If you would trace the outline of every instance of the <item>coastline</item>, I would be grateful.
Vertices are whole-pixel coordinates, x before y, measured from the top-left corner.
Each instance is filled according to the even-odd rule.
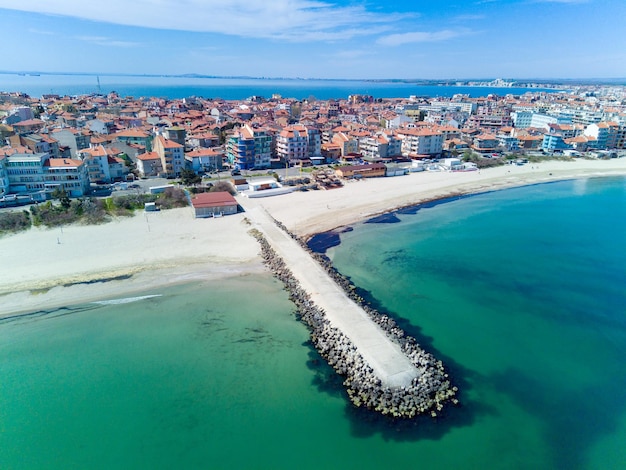
[[[16,316],[23,313],[104,299],[122,297],[169,285],[193,281],[211,281],[265,270],[258,256],[258,244],[247,232],[244,213],[217,219],[195,219],[190,207],[150,213],[140,213],[128,218],[119,218],[102,225],[74,225],[50,229],[35,227],[26,232],[0,237],[0,263],[4,268],[0,273],[0,318]]]
[[[0,319],[36,311],[110,298],[118,298],[172,284],[194,281],[200,282],[264,271],[258,243],[248,232],[245,213],[214,219],[195,219],[189,207],[147,214],[139,213],[130,218],[118,219],[103,225],[86,226],[76,225],[51,229],[33,228],[28,231],[0,238],[0,265],[7,268],[0,272]],[[567,179],[626,175],[626,158],[609,160],[551,161],[521,166],[512,165],[464,173],[422,172],[404,176],[347,182],[343,188],[325,191],[296,192],[276,197],[246,200],[246,206],[261,206],[294,234],[306,239],[316,234],[346,226],[401,208],[444,198]]]
[[[292,192],[288,203],[282,198],[263,198],[254,200],[296,235],[308,239],[317,234],[347,226],[399,209],[457,196],[468,195],[528,185],[571,179],[626,175],[626,158],[607,160],[550,161],[519,166],[509,165],[469,172],[420,172],[398,177],[367,179],[346,182],[343,188],[324,191]]]

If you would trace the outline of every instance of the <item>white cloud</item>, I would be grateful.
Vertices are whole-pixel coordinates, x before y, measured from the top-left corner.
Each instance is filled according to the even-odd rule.
[[[428,32],[419,31],[395,34],[384,36],[378,39],[376,43],[387,46],[397,46],[410,43],[435,42],[445,41],[450,39],[469,34],[468,30],[440,30],[442,31]]]
[[[131,47],[136,47],[141,45],[140,43],[125,41],[117,40],[112,38],[99,36],[79,36],[75,39],[95,44],[100,46],[111,47],[122,47],[126,48]]]
[[[372,13],[362,6],[346,6],[319,0],[110,0],[105,2],[74,0],[22,0],[18,2],[11,0],[0,0],[0,8],[72,17],[101,22],[140,27],[226,34],[235,36],[259,38],[273,38],[287,40],[339,40],[365,34],[373,34],[381,30],[381,26],[411,15]]]
[[[35,34],[46,35],[57,35],[57,33],[51,31],[41,30],[34,28],[30,28],[29,27],[28,32]]]

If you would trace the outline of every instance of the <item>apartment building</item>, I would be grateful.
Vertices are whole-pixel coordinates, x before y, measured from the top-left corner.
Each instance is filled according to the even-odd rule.
[[[28,154],[15,154],[5,157],[4,165],[8,181],[8,193],[40,194],[40,200],[51,194],[55,189],[63,188],[70,197],[81,197],[89,192],[90,183],[87,168],[83,161],[79,160],[63,158],[50,158],[48,153]]]
[[[311,158],[321,157],[321,136],[319,130],[302,125],[293,125],[285,127],[278,135],[276,141],[276,149],[277,155],[281,160],[286,161],[293,162]]]
[[[267,168],[271,167],[271,154],[273,137],[267,130],[260,128],[254,128],[247,124],[234,132],[228,140],[226,148],[228,161],[232,164],[239,167],[240,169]]]
[[[372,161],[400,156],[402,155],[402,140],[395,137],[395,136],[384,133],[379,133],[372,136],[363,137],[359,141],[359,151],[363,156],[364,159]]]
[[[411,129],[402,129],[397,131],[398,137],[402,139],[401,149],[403,156],[411,157],[428,155],[429,156],[436,156],[441,154],[443,147],[443,133],[428,129]]]
[[[176,142],[167,139],[163,136],[159,135],[154,139],[153,146],[154,144],[153,150],[158,155],[161,160],[162,172],[162,176],[172,177],[176,177],[180,176],[181,172],[185,165],[184,154],[184,146]]]

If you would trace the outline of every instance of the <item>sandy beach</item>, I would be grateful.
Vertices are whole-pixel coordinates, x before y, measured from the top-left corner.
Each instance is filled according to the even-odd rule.
[[[259,246],[250,234],[245,213],[214,219],[195,219],[190,207],[153,213],[139,213],[133,217],[117,219],[107,224],[92,226],[75,225],[52,229],[34,228],[26,232],[0,237],[0,317],[41,310],[106,298],[116,298],[174,283],[195,280],[217,280],[226,276],[239,276],[264,270],[259,257]],[[511,165],[466,173],[424,172],[397,177],[347,182],[343,188],[326,191],[297,192],[275,197],[241,201],[246,207],[261,206],[295,233],[304,237],[356,222],[400,207],[459,194],[475,193],[556,180],[626,174],[626,159],[600,160],[555,161],[521,166]]]

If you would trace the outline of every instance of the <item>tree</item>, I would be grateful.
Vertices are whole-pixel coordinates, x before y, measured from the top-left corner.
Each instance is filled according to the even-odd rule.
[[[467,161],[466,162],[475,160],[474,159],[474,156],[472,151],[470,150],[465,150],[462,157],[463,161]]]
[[[63,186],[58,186],[52,193],[52,197],[59,200],[61,207],[65,210],[69,209],[71,205],[71,202],[68,194]]]
[[[184,185],[190,186],[201,183],[202,178],[193,171],[184,167],[181,172],[181,180]]]

